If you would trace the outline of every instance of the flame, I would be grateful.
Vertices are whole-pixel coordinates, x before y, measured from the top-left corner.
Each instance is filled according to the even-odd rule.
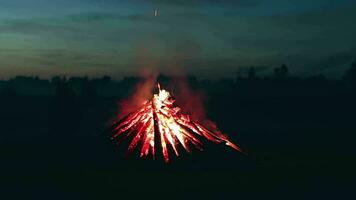
[[[141,141],[142,145],[140,152],[140,157],[146,157],[151,153],[154,159],[159,144],[165,162],[170,162],[169,152],[169,148],[172,148],[176,157],[180,156],[178,148],[181,146],[187,152],[191,152],[190,147],[191,145],[200,150],[203,150],[203,145],[197,136],[204,138],[216,143],[223,143],[238,151],[242,152],[240,148],[231,142],[228,137],[218,130],[210,130],[197,122],[191,120],[189,116],[181,113],[181,108],[173,106],[175,101],[171,96],[169,92],[161,88],[157,83],[158,93],[153,95],[152,99],[144,102],[141,108],[136,111],[129,114],[121,120],[115,122],[112,127],[113,129],[113,134],[112,139],[120,142],[124,139],[131,137],[133,138],[128,147],[128,152],[131,153],[138,145]]]

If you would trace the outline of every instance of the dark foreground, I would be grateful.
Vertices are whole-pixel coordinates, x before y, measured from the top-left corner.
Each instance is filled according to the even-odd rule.
[[[207,108],[209,116],[216,121],[221,129],[225,132],[249,154],[245,156],[226,147],[207,143],[205,151],[182,156],[166,166],[162,161],[140,160],[133,156],[124,159],[121,147],[116,148],[110,141],[105,129],[107,123],[116,111],[116,98],[98,96],[91,98],[78,97],[74,99],[42,95],[4,95],[0,100],[0,121],[1,144],[0,148],[1,166],[1,196],[7,196],[1,199],[141,199],[300,199],[351,199],[356,187],[355,181],[356,153],[355,96],[349,93],[331,92],[289,95],[271,95],[237,94],[230,91],[222,91],[208,95]]]

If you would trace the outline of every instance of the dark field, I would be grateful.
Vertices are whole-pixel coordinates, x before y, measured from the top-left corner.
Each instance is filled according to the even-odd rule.
[[[216,122],[222,131],[226,133],[247,152],[247,156],[223,146],[207,143],[205,151],[183,156],[167,165],[161,161],[143,160],[137,159],[135,155],[125,158],[122,153],[124,149],[116,146],[110,141],[106,131],[107,124],[117,111],[117,101],[128,94],[134,83],[121,83],[111,87],[123,92],[114,95],[99,94],[109,87],[96,86],[96,92],[78,93],[55,89],[53,94],[35,94],[13,90],[3,92],[0,98],[0,127],[1,187],[3,199],[129,199],[133,198],[160,199],[325,199],[350,199],[356,187],[355,158],[356,122],[355,124],[356,100],[355,92],[340,81],[311,80],[292,80],[249,80],[206,82],[190,82],[192,88],[204,92],[206,97],[204,102],[208,116]]]

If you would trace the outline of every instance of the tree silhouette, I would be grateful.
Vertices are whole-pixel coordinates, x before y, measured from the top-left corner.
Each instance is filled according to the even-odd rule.
[[[95,83],[92,81],[85,81],[82,86],[82,90],[81,93],[83,97],[88,98],[93,98],[97,96],[97,92]]]
[[[78,126],[81,116],[80,104],[76,95],[73,89],[70,85],[65,77],[53,77],[52,80],[52,84],[54,84],[55,90],[55,94],[51,102],[49,110],[49,128],[51,133],[55,135],[58,140],[62,139],[67,140],[69,135],[73,134],[77,130]]]
[[[104,75],[101,79],[102,83],[107,84],[109,84],[111,81],[111,77],[107,75]]]
[[[351,67],[347,70],[343,76],[343,79],[347,82],[355,87],[356,87],[356,59],[351,65]]]
[[[283,79],[288,77],[289,76],[289,72],[288,67],[284,64],[280,67],[278,67],[274,69],[274,73],[273,76],[278,79]]]
[[[73,97],[75,96],[75,93],[73,89],[68,83],[68,82],[60,80],[55,82],[55,95],[60,98],[64,98]]]
[[[51,78],[51,83],[54,84],[66,82],[66,77],[56,76],[55,76]]]
[[[9,82],[2,92],[2,94],[3,96],[12,97],[17,95],[17,91],[15,85],[11,82]]]
[[[236,79],[235,77],[236,81],[244,79],[243,78],[243,71],[239,68],[236,72]]]
[[[256,72],[255,67],[250,67],[248,71],[248,79],[252,80],[256,78]]]

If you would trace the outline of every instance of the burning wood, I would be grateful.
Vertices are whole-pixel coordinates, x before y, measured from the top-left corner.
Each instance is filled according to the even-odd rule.
[[[200,150],[203,150],[202,146],[203,146],[202,142],[198,139],[197,135],[216,143],[223,143],[241,152],[241,149],[230,141],[225,135],[218,130],[210,130],[202,125],[195,121],[191,120],[189,116],[182,113],[180,108],[174,106],[175,100],[171,97],[170,93],[163,89],[161,89],[158,83],[158,94],[154,94],[152,99],[143,103],[142,107],[136,111],[129,114],[122,119],[114,123],[112,127],[113,133],[112,139],[120,142],[124,139],[131,137],[133,138],[128,147],[128,152],[130,153],[137,147],[139,143],[142,143],[140,154],[141,157],[146,157],[151,153],[154,158],[159,144],[165,162],[169,162],[169,152],[168,147],[172,147],[175,156],[179,156],[178,146],[182,146],[186,152],[190,152],[190,145]]]

